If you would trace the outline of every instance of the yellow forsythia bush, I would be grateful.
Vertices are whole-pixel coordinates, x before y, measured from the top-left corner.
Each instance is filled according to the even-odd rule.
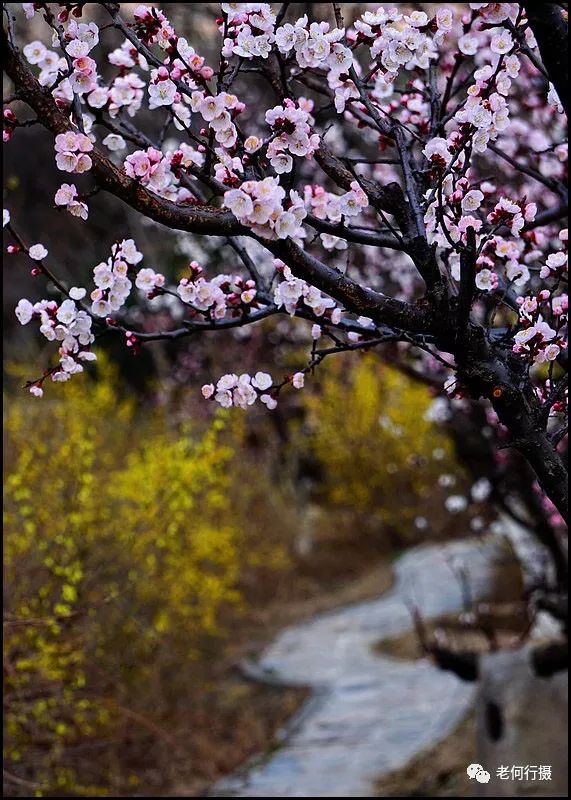
[[[414,519],[430,510],[430,520],[438,522],[438,476],[447,471],[458,472],[449,439],[425,417],[432,400],[428,388],[383,363],[372,353],[358,358],[329,360],[321,367],[315,389],[307,392],[305,402],[308,413],[308,424],[302,440],[319,463],[322,474],[321,501],[350,513],[370,529],[392,536],[392,543],[404,544],[415,538]]]
[[[5,767],[19,793],[54,796],[105,794],[109,783],[98,752],[113,745],[114,737],[127,716],[153,715],[155,700],[165,717],[169,705],[176,705],[182,682],[192,691],[188,668],[216,639],[219,611],[240,603],[237,582],[248,555],[228,494],[230,468],[240,435],[233,416],[215,419],[201,435],[189,429],[170,429],[160,410],[140,411],[122,393],[111,367],[102,363],[98,382],[79,375],[40,402],[22,395],[5,399],[5,563],[6,581],[5,650]]]

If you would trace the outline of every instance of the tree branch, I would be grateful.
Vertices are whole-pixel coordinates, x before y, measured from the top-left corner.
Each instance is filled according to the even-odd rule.
[[[200,234],[228,236],[247,232],[230,212],[209,206],[181,206],[152,194],[139,183],[130,178],[95,148],[91,153],[93,163],[92,172],[99,186],[113,194],[144,215],[171,228]],[[36,113],[41,123],[55,135],[74,129],[67,115],[59,109],[49,91],[42,87],[26,66],[15,47],[11,45],[4,30],[2,40],[4,51],[4,70],[18,88],[19,95]]]

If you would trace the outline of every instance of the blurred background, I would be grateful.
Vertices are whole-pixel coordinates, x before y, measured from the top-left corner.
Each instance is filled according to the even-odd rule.
[[[458,460],[451,432],[437,422],[432,390],[371,355],[327,362],[304,392],[285,394],[276,411],[217,411],[200,397],[199,386],[226,371],[262,369],[284,375],[306,359],[307,330],[297,337],[288,325],[262,324],[247,332],[146,347],[136,359],[118,342],[101,340],[96,368],[50,390],[40,403],[20,387],[48,364],[51,347],[18,324],[12,309],[20,297],[48,297],[42,279],[32,279],[22,257],[7,258],[4,270],[5,420],[5,762],[11,796],[203,796],[204,789],[270,744],[276,731],[306,697],[303,689],[277,690],[246,681],[235,667],[243,658],[255,656],[280,628],[321,611],[380,594],[391,584],[393,559],[413,544],[487,532],[496,518],[492,506],[469,496],[472,480]],[[54,166],[52,139],[34,127],[20,130],[4,151],[4,203],[26,242],[43,241],[61,278],[82,285],[88,269],[106,257],[116,238],[134,238],[146,261],[174,280],[191,258],[212,272],[239,270],[238,258],[224,242],[170,231],[133,215],[126,207],[101,195],[92,198],[88,225],[52,210],[52,197],[61,179]],[[219,44],[212,32],[218,4],[170,4],[167,12],[178,30],[214,64]],[[28,23],[17,13],[24,38],[46,38],[37,18]],[[291,4],[321,20],[329,18],[329,5]],[[170,311],[155,305],[150,326],[169,322]],[[348,18],[375,4],[342,4]]]

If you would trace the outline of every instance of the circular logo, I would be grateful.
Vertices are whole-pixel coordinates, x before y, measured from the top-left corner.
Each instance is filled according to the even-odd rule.
[[[489,782],[491,776],[489,772],[484,769],[482,765],[475,763],[468,765],[466,772],[469,778],[472,780],[474,779],[480,783],[485,784]]]
[[[466,771],[470,779],[474,779],[478,773],[483,770],[483,766],[477,763],[473,763],[468,766]]]

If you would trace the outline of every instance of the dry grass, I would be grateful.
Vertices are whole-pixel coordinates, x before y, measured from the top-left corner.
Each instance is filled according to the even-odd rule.
[[[434,619],[426,623],[425,627],[428,638],[437,630],[445,633],[447,645],[451,650],[458,651],[490,652],[490,642],[482,628],[475,628],[459,621],[458,615],[448,614]],[[495,635],[495,647],[499,649],[514,646],[526,630],[527,620],[523,604],[516,603],[496,604],[488,613],[479,615],[479,619],[487,626],[493,628]],[[394,658],[412,660],[420,658],[424,655],[416,632],[409,631],[404,634],[382,640],[375,647],[376,653]]]
[[[234,643],[230,650],[236,660],[255,657],[266,644],[283,628],[309,619],[315,615],[333,610],[340,607],[376,598],[390,589],[393,583],[393,573],[390,561],[384,560],[367,569],[362,564],[360,574],[352,571],[347,575],[337,579],[336,586],[324,585],[317,582],[312,586],[309,595],[291,599],[286,603],[280,600],[252,610],[246,619],[242,621],[240,635]],[[304,584],[304,595],[308,585]]]
[[[277,732],[297,710],[309,694],[305,689],[283,689],[248,682],[236,674],[230,674],[217,688],[218,695],[224,695],[224,702],[220,697],[216,717],[206,716],[200,728],[193,733],[193,746],[196,762],[193,768],[185,775],[186,770],[178,769],[172,786],[159,796],[180,797],[205,797],[210,786],[223,777],[233,772],[258,752],[264,752],[273,746]]]
[[[375,794],[379,797],[468,797],[473,796],[471,784],[466,777],[466,766],[475,760],[474,715],[471,713],[460,723],[450,736],[433,747],[422,752],[401,769],[391,772],[377,782]]]
[[[464,620],[457,614],[447,614],[424,622],[426,636],[429,641],[437,630],[446,634],[447,647],[453,650],[471,650],[477,652],[488,652],[492,647],[499,648],[515,646],[526,630],[529,622],[526,603],[522,600],[523,592],[523,580],[520,565],[507,543],[496,565],[488,595],[475,605],[473,611],[476,618],[476,625]],[[395,658],[413,660],[424,656],[416,631],[412,630],[400,635],[382,640],[374,647],[377,653]],[[489,631],[493,631],[494,641],[492,646],[489,637]]]

